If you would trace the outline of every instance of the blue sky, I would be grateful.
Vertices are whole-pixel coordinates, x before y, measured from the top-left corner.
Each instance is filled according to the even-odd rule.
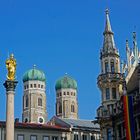
[[[21,119],[22,109],[22,99],[23,91],[22,76],[27,70],[32,68],[35,63],[38,69],[44,70],[47,78],[47,108],[49,120],[55,113],[55,83],[57,79],[63,76],[66,72],[75,79],[77,80],[78,86],[79,119],[93,119],[96,115],[96,110],[100,103],[100,92],[97,86],[97,77],[100,72],[100,68],[99,53],[103,43],[103,34],[105,22],[105,10],[107,6],[110,11],[110,18],[115,37],[115,42],[117,47],[120,51],[121,58],[125,59],[125,40],[129,38],[130,46],[132,45],[132,33],[134,30],[134,26],[136,26],[135,32],[137,32],[138,40],[139,45],[139,38],[140,22],[139,18],[140,8],[139,9],[140,1],[138,0],[66,0],[43,0],[39,1],[35,0],[26,0],[22,1],[14,0],[7,0],[3,1],[0,1],[0,120],[5,120],[6,98],[5,90],[3,84],[6,79],[6,74],[5,61],[9,53],[14,53],[17,60],[17,79],[19,82],[16,90],[15,99],[15,116]]]

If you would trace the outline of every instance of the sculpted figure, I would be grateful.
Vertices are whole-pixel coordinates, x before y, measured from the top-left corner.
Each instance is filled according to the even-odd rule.
[[[12,54],[11,53],[10,58],[9,57],[6,61],[6,67],[8,71],[7,78],[9,80],[15,80],[16,66],[16,60],[14,59],[14,55]]]

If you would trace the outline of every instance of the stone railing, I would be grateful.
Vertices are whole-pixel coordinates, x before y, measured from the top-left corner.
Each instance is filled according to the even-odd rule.
[[[100,74],[97,79],[98,82],[103,81],[109,80],[113,80],[122,79],[123,80],[124,79],[124,75],[121,73],[108,73],[104,74]]]

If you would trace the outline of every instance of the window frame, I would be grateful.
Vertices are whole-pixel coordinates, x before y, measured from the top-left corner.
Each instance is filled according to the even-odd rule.
[[[42,97],[38,97],[38,106],[41,107],[43,106],[43,102]]]
[[[87,134],[83,134],[82,136],[82,140],[88,140],[88,138]]]
[[[37,140],[37,135],[30,135],[30,140],[32,140],[31,137],[36,137],[36,140]]]
[[[106,96],[106,100],[110,100],[110,88],[106,88],[105,90]]]
[[[33,84],[30,84],[30,88],[33,88]]]
[[[38,123],[40,124],[44,124],[45,121],[43,117],[41,116],[39,116],[38,119]],[[42,121],[44,122],[40,122],[40,119],[44,120]]]
[[[61,140],[67,140],[67,136],[63,136],[62,135]]]
[[[108,61],[105,61],[105,73],[108,73],[109,71],[109,65]]]
[[[91,140],[95,140],[95,136],[93,135],[91,135],[90,138]]]
[[[52,140],[58,140],[58,137],[59,136],[52,136]],[[57,138],[57,139],[53,139],[53,138]]]
[[[41,85],[41,89],[45,88],[43,87],[45,86]]]
[[[62,114],[62,103],[60,101],[58,104],[58,113],[61,114]]]
[[[79,140],[79,135],[78,134],[74,134],[74,140]]]
[[[25,108],[28,108],[29,106],[29,95],[25,95]]]
[[[107,140],[111,140],[112,138],[112,133],[111,128],[107,128]]]
[[[37,84],[34,84],[34,88],[37,88]]]
[[[42,140],[44,140],[45,137],[49,138],[47,139],[50,140],[50,136],[48,136],[44,135],[42,138]]]
[[[17,134],[17,140],[19,140],[18,137],[19,136],[23,136],[23,140],[24,140],[24,134]]]
[[[74,113],[75,113],[75,103],[72,103],[71,106],[71,112]]]
[[[112,89],[112,99],[116,99],[117,97],[116,92],[116,88],[114,86]],[[115,91],[115,92],[114,93],[114,91]]]
[[[115,65],[114,60],[111,60],[110,64],[110,68],[112,73],[115,73]]]

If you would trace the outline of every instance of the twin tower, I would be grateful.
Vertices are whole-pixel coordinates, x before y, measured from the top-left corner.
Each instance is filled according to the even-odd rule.
[[[46,78],[44,73],[40,70],[36,69],[35,65],[34,68],[29,70],[24,74],[23,79],[24,88],[23,99],[23,109],[22,120],[23,122],[32,123],[40,123],[42,124],[46,122],[47,120],[46,98]],[[57,81],[55,86],[56,94],[56,116],[62,118],[66,118],[77,119],[78,117],[78,112],[77,93],[77,82],[72,78],[67,75],[66,75],[58,80]]]

